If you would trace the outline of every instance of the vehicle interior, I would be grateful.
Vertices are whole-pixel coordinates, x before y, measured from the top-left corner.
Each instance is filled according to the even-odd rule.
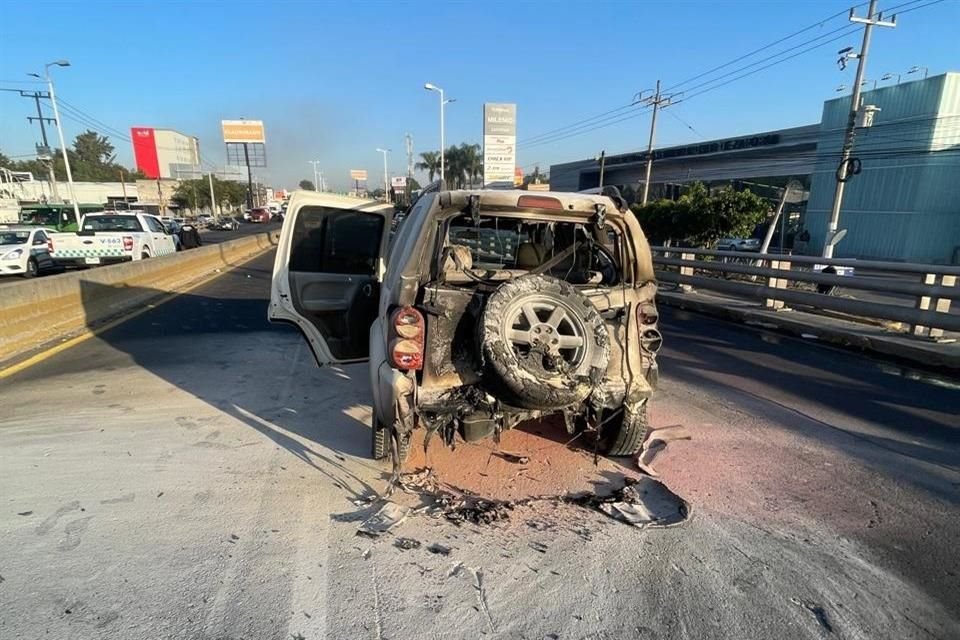
[[[295,309],[319,328],[326,337],[328,347],[335,358],[347,360],[366,357],[368,350],[368,330],[377,314],[380,286],[377,276],[385,218],[381,215],[319,206],[307,206],[300,210],[294,227],[289,266],[290,289]]]
[[[448,284],[493,283],[505,281],[526,274],[546,274],[576,285],[610,286],[620,284],[623,246],[618,232],[608,224],[601,230],[591,223],[544,220],[531,220],[527,217],[488,214],[477,217],[461,215],[448,220],[443,227],[443,241],[439,255],[439,279]]]

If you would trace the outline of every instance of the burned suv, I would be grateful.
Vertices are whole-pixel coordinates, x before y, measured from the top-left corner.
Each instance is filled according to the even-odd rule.
[[[396,230],[392,232],[393,206],[323,193],[298,191],[291,198],[274,265],[269,319],[294,324],[303,332],[319,364],[368,361],[373,400],[372,457],[386,458],[392,449],[405,456],[413,429],[422,428],[452,445],[458,435],[468,441],[495,435],[531,418],[561,414],[571,435],[584,431],[595,433],[600,450],[611,455],[629,455],[639,451],[647,429],[647,404],[657,380],[656,354],[662,341],[657,325],[654,272],[648,243],[635,217],[618,197],[569,193],[486,190],[443,191],[436,187],[425,190]]]

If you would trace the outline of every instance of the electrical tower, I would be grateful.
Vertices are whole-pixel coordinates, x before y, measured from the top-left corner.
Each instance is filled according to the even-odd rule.
[[[405,133],[405,140],[407,159],[407,176],[408,180],[412,178],[414,170],[413,141],[412,135],[409,133]]]

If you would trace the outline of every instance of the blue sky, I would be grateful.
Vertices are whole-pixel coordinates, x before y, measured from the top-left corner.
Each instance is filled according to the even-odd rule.
[[[134,125],[173,128],[199,137],[204,158],[221,165],[225,154],[219,136],[219,120],[242,117],[265,120],[270,168],[263,173],[279,188],[313,176],[308,160],[319,159],[331,186],[347,187],[349,168],[369,168],[371,180],[382,177],[382,160],[375,147],[390,147],[390,173],[405,173],[404,133],[412,133],[416,152],[439,146],[437,95],[421,88],[428,81],[444,87],[458,101],[447,108],[447,143],[481,142],[481,107],[484,102],[518,103],[519,164],[528,168],[592,156],[602,148],[614,153],[645,147],[649,114],[546,144],[523,144],[525,140],[629,103],[637,91],[652,87],[659,77],[667,88],[850,7],[855,0],[782,1],[488,2],[252,2],[95,2],[78,2],[17,2],[6,5],[0,28],[0,88],[32,88],[24,72],[41,70],[44,62],[68,57],[73,67],[54,70],[58,95],[98,120],[125,133]],[[678,104],[658,122],[658,146],[818,122],[823,100],[835,96],[835,87],[853,82],[853,67],[842,73],[835,65],[837,49],[860,42],[856,34],[703,94]],[[956,29],[960,21],[960,0],[948,0],[923,8],[931,0],[880,0],[880,9],[907,3],[896,29],[876,29],[867,72],[868,79],[925,64],[932,74],[960,69]],[[33,107],[16,93],[0,92],[0,150],[9,155],[29,154],[40,133],[24,119]],[[809,40],[846,24],[842,15],[760,54],[712,74],[718,76],[784,49],[806,48]],[[115,138],[120,161],[133,165],[130,144]],[[65,132],[70,139],[86,127],[64,116]],[[690,89],[710,76],[681,87]]]

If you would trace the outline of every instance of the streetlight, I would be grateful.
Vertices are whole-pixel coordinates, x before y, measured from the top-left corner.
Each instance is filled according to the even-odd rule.
[[[926,79],[929,71],[927,67],[923,66],[912,66],[907,72],[907,74],[911,74],[916,73],[922,70],[923,72],[923,78]]]
[[[389,184],[387,159],[387,155],[390,151],[390,149],[377,148],[376,151],[383,154],[384,166],[384,195],[385,201],[389,202]]]
[[[445,181],[445,140],[444,113],[446,104],[457,101],[455,98],[445,99],[443,89],[431,83],[427,83],[423,86],[426,90],[439,92],[440,101],[440,174],[441,182]]]
[[[888,72],[881,75],[880,81],[885,81],[896,77],[897,81],[897,84],[899,84],[901,80],[901,73],[892,73]]]
[[[80,221],[80,213],[78,203],[74,193],[72,174],[62,128],[55,96],[54,85],[49,72],[51,66],[69,67],[70,63],[68,60],[62,59],[44,65],[44,78],[34,72],[27,75],[46,80],[54,113],[54,117],[57,129],[68,182],[68,190],[73,207],[77,225]]]

